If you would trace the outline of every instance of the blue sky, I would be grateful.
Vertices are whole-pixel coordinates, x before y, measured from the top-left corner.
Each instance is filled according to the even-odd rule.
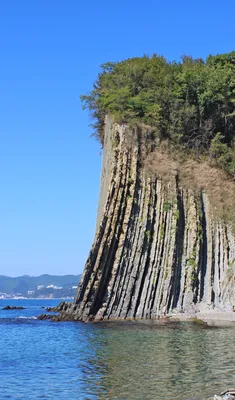
[[[37,275],[43,273],[57,274],[80,273],[83,269],[94,235],[101,163],[100,145],[90,138],[89,115],[81,109],[79,96],[90,90],[102,63],[155,52],[171,60],[178,59],[183,54],[200,57],[234,50],[235,26],[234,22],[235,2],[231,0],[198,1],[178,0],[159,1],[121,0],[117,1],[41,0],[1,0],[0,15],[0,194],[0,273],[14,276],[22,274]]]

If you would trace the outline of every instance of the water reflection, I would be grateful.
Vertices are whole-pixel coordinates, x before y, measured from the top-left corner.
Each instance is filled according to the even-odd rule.
[[[162,324],[129,323],[109,323],[105,325],[90,325],[84,333],[86,337],[78,365],[84,389],[88,399],[151,399],[160,400],[173,398],[178,399],[203,399],[230,386],[235,386],[235,364],[234,357],[235,351],[234,328],[205,328],[190,323]]]

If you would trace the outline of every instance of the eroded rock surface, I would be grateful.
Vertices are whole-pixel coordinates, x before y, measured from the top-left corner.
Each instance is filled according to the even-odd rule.
[[[235,240],[230,226],[215,218],[208,196],[202,191],[198,193],[180,186],[176,173],[166,184],[159,176],[151,175],[146,169],[143,162],[147,152],[152,150],[147,148],[141,129],[131,129],[124,125],[118,125],[106,118],[103,166],[100,199],[97,222],[97,232],[73,303],[65,304],[61,307],[61,318],[79,320],[90,320],[140,318],[153,319],[173,313],[183,313],[188,314],[232,311],[235,302],[233,286],[234,282],[233,270],[235,258]]]

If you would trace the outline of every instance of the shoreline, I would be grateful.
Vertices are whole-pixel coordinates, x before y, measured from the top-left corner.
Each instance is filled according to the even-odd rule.
[[[193,321],[197,323],[204,323],[208,325],[209,326],[234,326],[235,328],[235,312],[229,311],[221,312],[223,311],[208,311],[206,312],[200,312],[193,314],[172,314],[166,317],[170,319],[170,320],[179,321]]]
[[[212,310],[193,312],[170,313],[165,315],[162,315],[156,318],[136,318],[132,317],[126,318],[109,318],[96,315],[96,316],[90,315],[86,317],[78,316],[76,312],[76,306],[71,303],[65,302],[61,302],[58,306],[52,307],[47,311],[56,313],[56,315],[48,314],[41,314],[37,319],[49,319],[55,322],[70,321],[88,323],[116,323],[120,322],[124,323],[129,321],[130,322],[136,322],[145,323],[149,324],[167,322],[165,323],[176,322],[191,322],[202,325],[207,326],[216,326],[220,327],[224,326],[231,326],[235,327],[235,312],[231,311],[224,311]]]

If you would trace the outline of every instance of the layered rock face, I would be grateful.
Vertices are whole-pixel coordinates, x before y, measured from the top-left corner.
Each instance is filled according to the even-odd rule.
[[[156,175],[152,175],[146,170],[143,160],[148,150],[139,129],[131,129],[124,125],[116,124],[107,116],[105,128],[105,138],[100,198],[97,221],[97,232],[73,303],[65,306],[64,312],[74,320],[139,318],[154,319],[171,312],[184,312],[188,313],[209,310],[231,311],[235,302],[233,290],[234,277],[233,272],[235,257],[235,240],[231,228],[215,218],[206,193],[201,192],[196,194],[192,190],[181,188],[176,174],[167,184]]]

